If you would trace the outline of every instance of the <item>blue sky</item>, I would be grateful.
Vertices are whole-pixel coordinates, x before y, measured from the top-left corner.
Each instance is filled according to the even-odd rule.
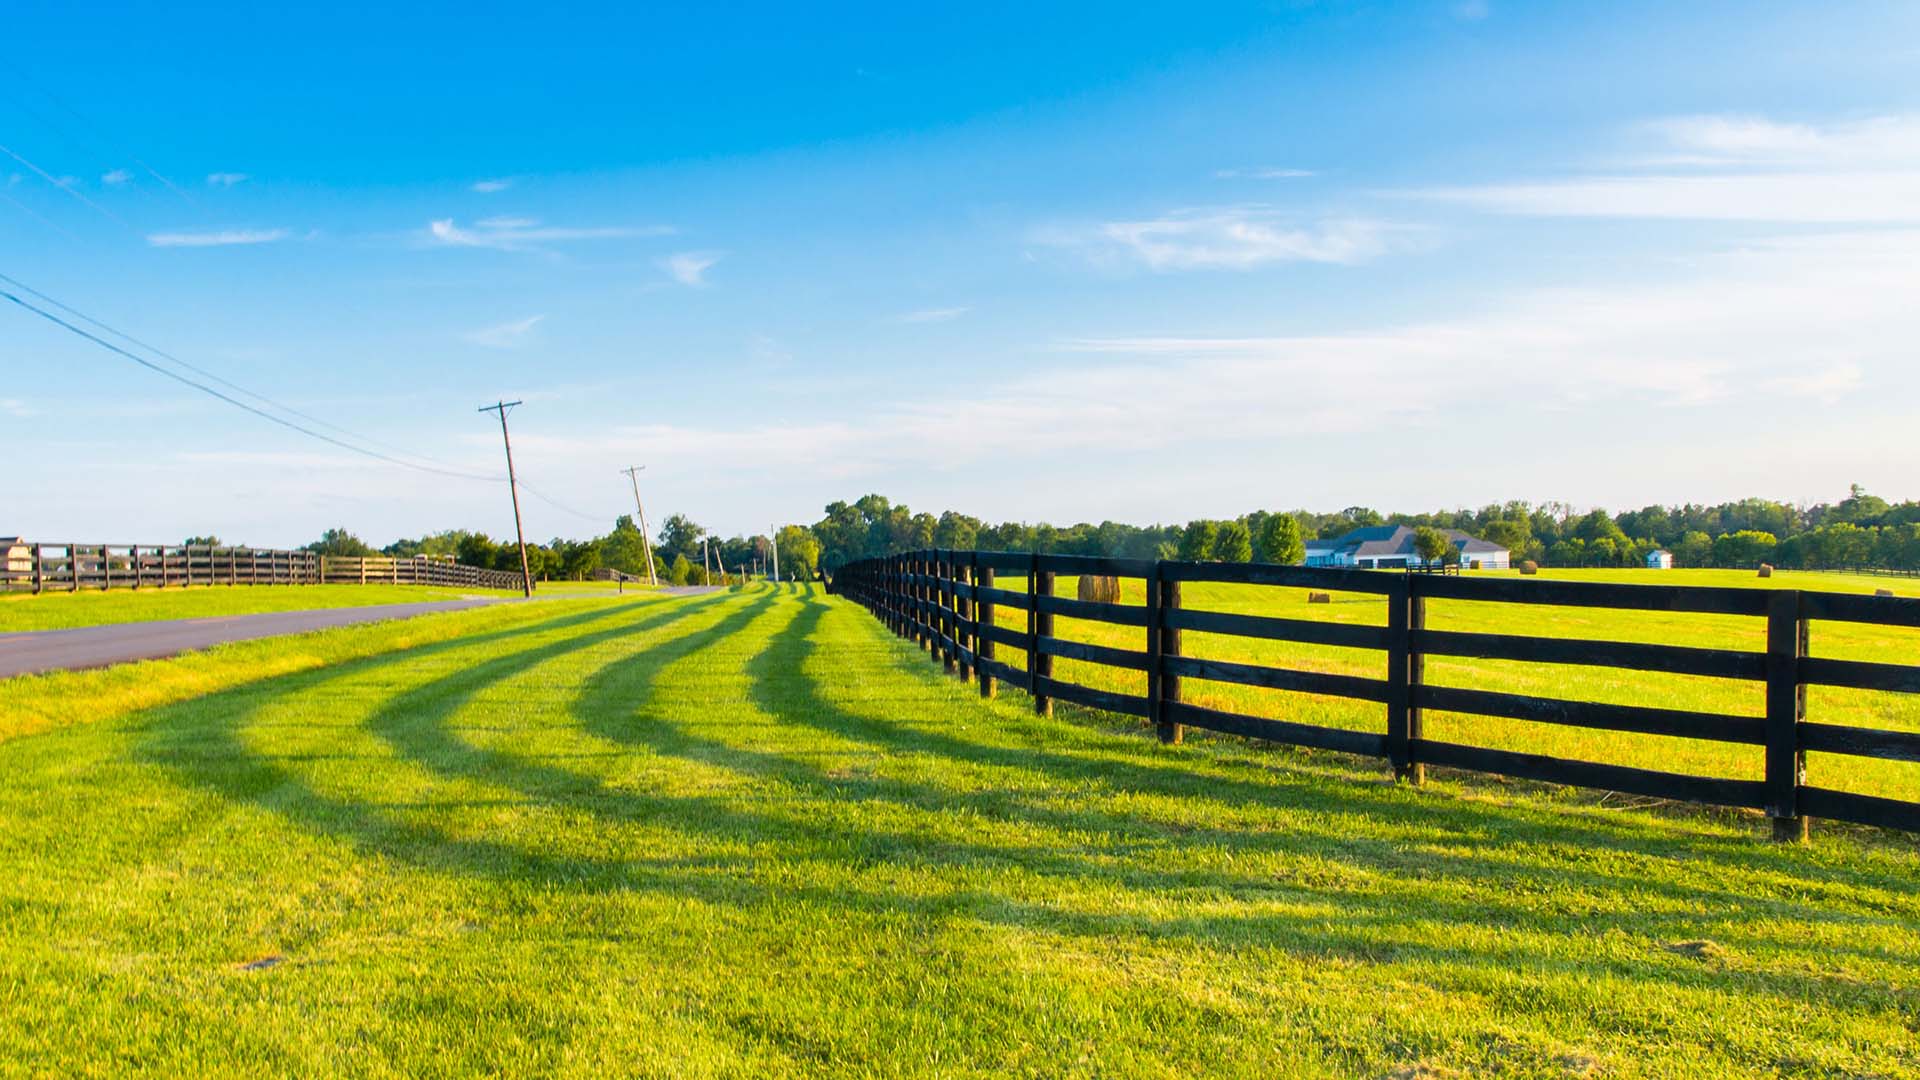
[[[0,272],[247,389],[361,435],[475,473],[500,473],[497,427],[474,409],[501,396],[527,400],[512,416],[531,536],[593,534],[631,503],[619,467],[643,462],[651,517],[680,510],[727,534],[817,518],[824,502],[879,490],[918,509],[960,508],[990,518],[1161,521],[1292,506],[1430,509],[1516,497],[1612,507],[1737,497],[1836,498],[1855,480],[1891,497],[1917,497],[1911,418],[1920,369],[1920,8],[1909,5],[1453,3],[973,5],[939,14],[891,4],[813,12],[743,5],[728,15],[333,8],[312,15],[238,7],[94,9],[29,4],[13,16],[0,63]],[[148,542],[205,532],[256,544],[300,543],[340,523],[377,542],[451,526],[511,534],[505,487],[384,465],[264,423],[5,305],[0,312],[0,451],[13,463],[0,534]]]

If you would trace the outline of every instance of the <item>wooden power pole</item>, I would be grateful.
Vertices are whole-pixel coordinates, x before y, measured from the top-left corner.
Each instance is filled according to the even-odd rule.
[[[518,499],[507,419],[508,410],[523,403],[519,400],[510,403],[502,401],[493,406],[481,407],[478,412],[497,411],[500,421],[507,460],[508,476],[523,578],[523,595],[530,598],[532,591],[530,570]]]
[[[649,585],[658,586],[650,547],[649,530],[637,485],[637,472],[643,470],[646,466],[631,466],[621,472],[629,476],[632,485],[639,525],[643,543],[643,551],[647,567]]]

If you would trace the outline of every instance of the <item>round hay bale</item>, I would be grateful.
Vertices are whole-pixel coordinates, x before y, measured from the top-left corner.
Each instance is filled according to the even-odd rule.
[[[1120,598],[1118,577],[1094,575],[1083,575],[1077,581],[1077,596],[1079,600],[1106,603],[1118,603]]]
[[[1310,591],[1307,598],[1309,604],[1332,604],[1332,598],[1331,593]]]
[[[1537,575],[1539,571],[1539,567],[1536,561],[1530,560],[1524,560],[1518,565],[1519,574],[1529,576]]]
[[[1761,578],[1769,578],[1773,576],[1774,570],[1773,566],[1762,562],[1759,566],[1757,576]]]

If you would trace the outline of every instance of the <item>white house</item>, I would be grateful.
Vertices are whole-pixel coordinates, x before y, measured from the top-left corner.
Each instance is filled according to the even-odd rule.
[[[1402,525],[1382,525],[1356,529],[1338,538],[1306,541],[1306,566],[1372,569],[1400,569],[1425,566],[1414,546],[1415,529]],[[1440,530],[1453,544],[1462,566],[1473,569],[1507,569],[1511,563],[1508,549],[1458,530]]]
[[[1673,553],[1664,549],[1657,549],[1648,553],[1646,557],[1646,565],[1648,569],[1666,570],[1673,569]]]

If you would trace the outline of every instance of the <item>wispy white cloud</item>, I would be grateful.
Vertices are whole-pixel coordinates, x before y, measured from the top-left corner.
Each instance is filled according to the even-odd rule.
[[[1216,170],[1213,176],[1218,179],[1287,179],[1312,177],[1317,174],[1312,170],[1278,167],[1254,167],[1250,168],[1232,168]]]
[[[14,398],[0,398],[0,413],[15,418],[26,418],[34,415],[34,411],[22,399]]]
[[[504,349],[516,348],[524,344],[535,327],[544,320],[545,316],[541,314],[473,331],[464,335],[465,340],[473,344],[489,348]]]
[[[122,168],[117,168],[101,175],[101,183],[107,186],[120,186],[129,182],[132,178],[131,172]]]
[[[248,174],[233,172],[216,172],[209,174],[206,178],[206,183],[210,186],[228,188],[244,182],[251,178]]]
[[[720,253],[704,251],[679,252],[660,260],[660,266],[676,281],[690,287],[703,287],[708,285],[704,274],[722,258]]]
[[[1127,431],[1129,451],[1165,447],[1191,461],[1205,444],[1231,447],[1232,461],[1271,462],[1274,446],[1325,436],[1377,438],[1405,448],[1439,437],[1498,445],[1503,425],[1533,423],[1544,413],[1617,435],[1623,416],[1690,430],[1712,415],[1743,429],[1759,404],[1796,394],[1798,409],[1859,391],[1900,395],[1920,388],[1906,344],[1920,336],[1920,308],[1911,303],[1911,261],[1920,255],[1920,229],[1886,234],[1813,237],[1750,246],[1707,257],[1677,280],[1523,293],[1507,298],[1482,314],[1339,334],[1247,337],[1115,336],[1062,341],[1052,348],[1060,362],[1035,364],[1028,374],[994,382],[976,393],[863,403],[860,416],[726,429],[668,424],[545,441],[549,449],[585,455],[614,450],[751,470],[777,460],[783,468],[841,475],[919,467],[942,469],[1039,450],[1112,448],[1114,431]],[[1267,466],[1233,473],[1237,486]]]
[[[513,180],[509,178],[492,178],[474,182],[471,186],[472,191],[485,194],[497,193],[513,187]]]
[[[1424,189],[1389,194],[1460,205],[1489,212],[1530,216],[1669,219],[1805,223],[1920,223],[1920,116],[1888,116],[1824,125],[1781,122],[1753,116],[1708,115],[1664,118],[1634,128],[1635,150],[1615,159],[1611,171],[1560,179]]]
[[[1360,263],[1376,257],[1417,235],[1414,229],[1362,218],[1332,218],[1306,222],[1261,205],[1184,209],[1154,219],[1110,222],[1088,229],[1045,230],[1035,236],[1038,241],[1084,248],[1094,259],[1134,261],[1157,271],[1208,270],[1247,270],[1281,262]]]
[[[1891,115],[1825,124],[1784,122],[1753,115],[1710,114],[1662,118],[1643,125],[1643,133],[1659,146],[1643,155],[1647,164],[1748,165],[1797,166],[1824,169],[1863,167],[1920,167],[1920,116]]]
[[[282,240],[290,234],[285,228],[270,229],[233,229],[193,232],[168,232],[148,234],[146,238],[149,245],[157,247],[207,247],[266,244]]]
[[[485,248],[507,251],[538,251],[548,245],[570,242],[648,237],[670,235],[674,230],[668,226],[561,227],[544,225],[537,219],[526,217],[495,216],[476,221],[472,227],[461,227],[452,218],[430,221],[426,234],[429,241],[446,246]]]
[[[1775,393],[1798,399],[1809,399],[1830,405],[1864,386],[1864,374],[1859,364],[1851,361],[1840,361],[1818,370],[1776,376],[1765,381],[1765,388]]]
[[[920,324],[946,322],[957,318],[972,310],[966,306],[926,309],[904,313],[896,317],[894,321],[905,324]]]

